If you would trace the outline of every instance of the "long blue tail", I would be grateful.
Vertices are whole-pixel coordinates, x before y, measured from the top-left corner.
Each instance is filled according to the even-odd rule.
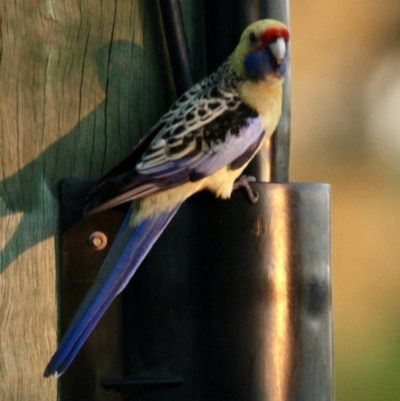
[[[129,224],[132,208],[124,219],[117,236],[95,280],[86,297],[74,317],[56,352],[45,369],[44,376],[47,377],[54,374],[58,377],[66,370],[98,322],[117,294],[121,292],[128,283],[147,254],[179,208],[180,204],[171,211],[163,213],[156,218],[145,220],[136,227],[132,228]]]

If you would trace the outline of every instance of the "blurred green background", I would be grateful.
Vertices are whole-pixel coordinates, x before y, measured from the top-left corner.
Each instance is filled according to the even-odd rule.
[[[400,1],[344,0],[329,1],[313,0],[291,0],[292,88],[292,120],[291,181],[328,182],[332,187],[332,262],[336,401],[382,401],[400,400],[400,162]]]

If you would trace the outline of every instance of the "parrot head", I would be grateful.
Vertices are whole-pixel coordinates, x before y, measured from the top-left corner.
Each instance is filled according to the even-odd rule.
[[[289,40],[289,32],[286,26],[282,23],[275,20],[265,19],[253,23],[244,30],[239,43],[232,55],[231,64],[235,72],[240,78],[255,81],[263,80],[271,76],[278,78],[282,78],[285,73],[287,65],[287,44]]]

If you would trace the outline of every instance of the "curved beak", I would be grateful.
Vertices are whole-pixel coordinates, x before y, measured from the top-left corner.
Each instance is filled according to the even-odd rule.
[[[270,44],[269,47],[271,51],[275,58],[278,65],[282,64],[283,61],[285,56],[286,50],[286,45],[285,40],[281,37],[280,37],[276,39],[276,41]]]

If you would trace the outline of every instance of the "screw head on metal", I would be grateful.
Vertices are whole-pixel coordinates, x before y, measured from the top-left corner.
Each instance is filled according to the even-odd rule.
[[[94,249],[96,250],[100,250],[104,249],[107,245],[108,239],[107,241],[107,237],[103,232],[99,231],[95,231],[89,236],[88,241],[89,245]]]

